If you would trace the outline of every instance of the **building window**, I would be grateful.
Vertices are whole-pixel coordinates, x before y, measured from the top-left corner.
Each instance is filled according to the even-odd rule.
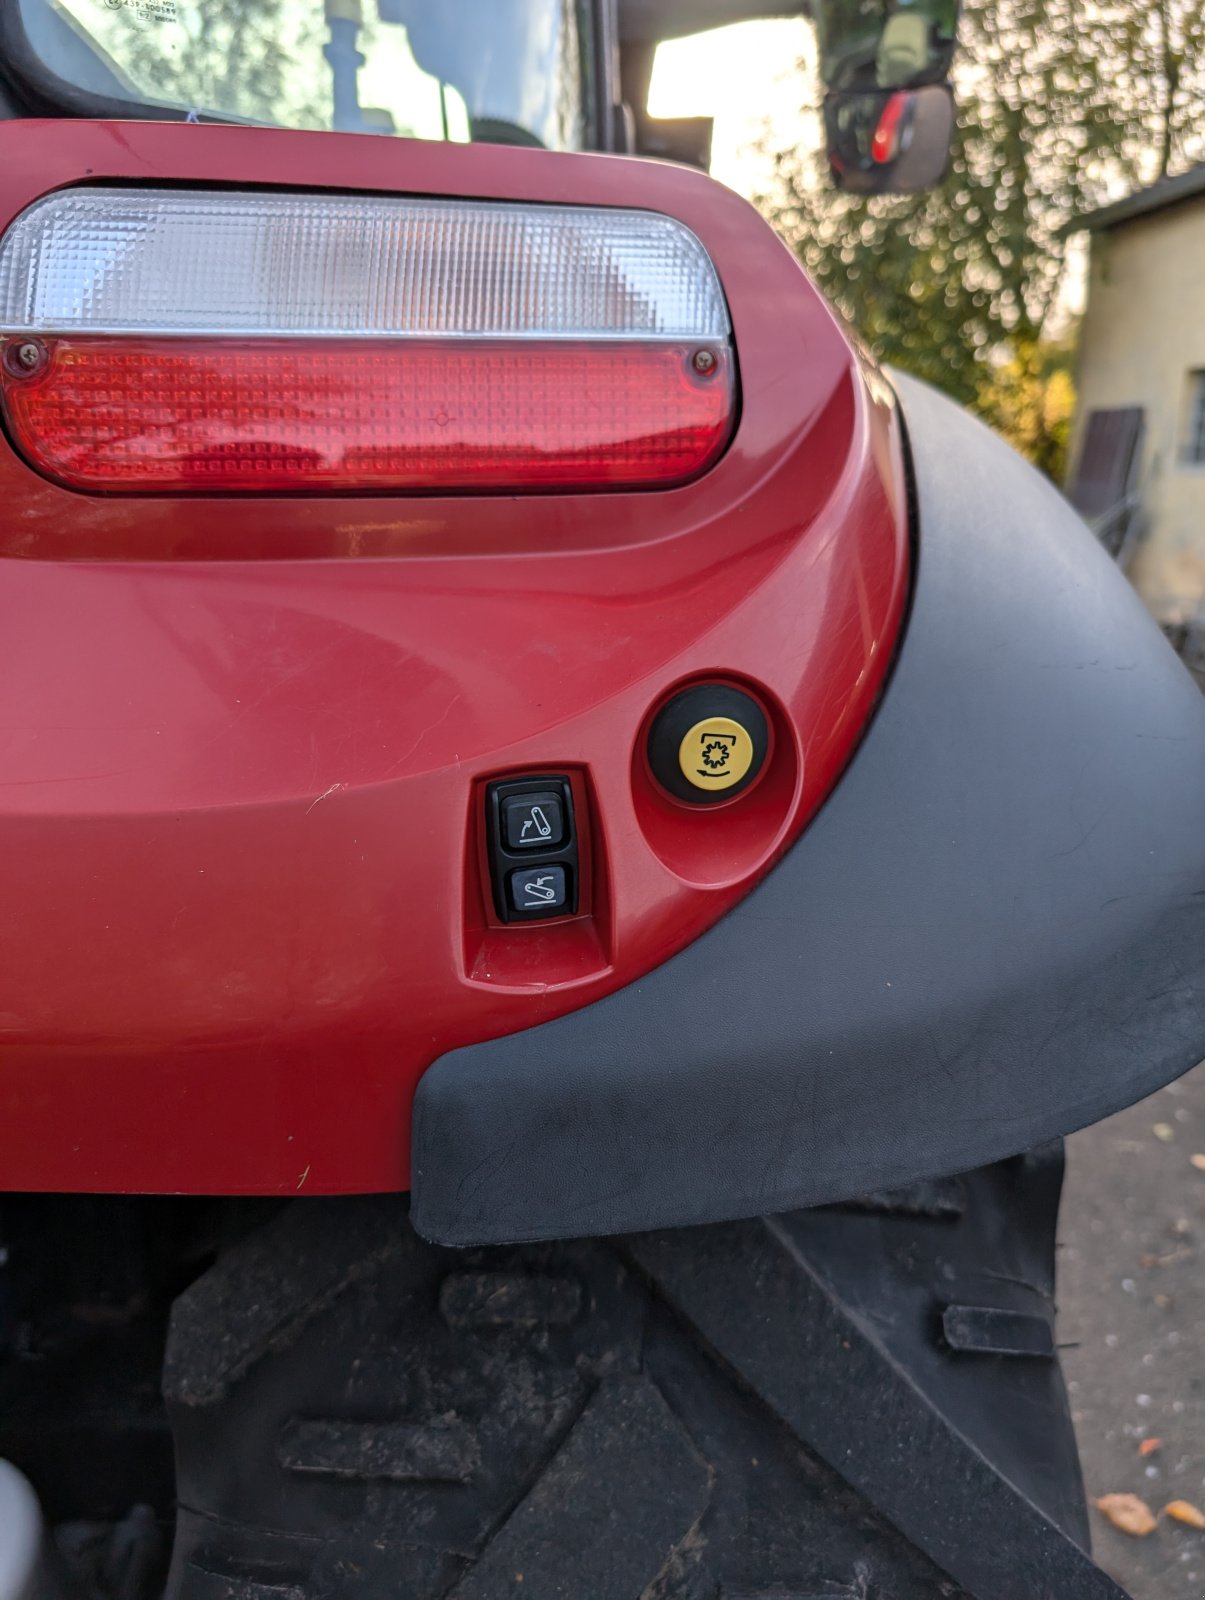
[[[1185,452],[1186,461],[1193,464],[1205,465],[1205,370],[1197,370],[1189,374],[1190,387],[1188,429]]]

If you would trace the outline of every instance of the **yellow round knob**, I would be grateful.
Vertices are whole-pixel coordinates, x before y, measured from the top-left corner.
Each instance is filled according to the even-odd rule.
[[[752,695],[728,682],[704,681],[680,689],[661,705],[649,727],[646,748],[649,771],[667,795],[692,806],[721,806],[750,789],[757,781],[769,755],[770,729],[764,711]]]
[[[695,788],[712,792],[726,790],[740,783],[754,761],[754,743],[749,731],[740,723],[730,717],[711,716],[696,722],[682,738],[678,752],[678,762],[683,777]]]

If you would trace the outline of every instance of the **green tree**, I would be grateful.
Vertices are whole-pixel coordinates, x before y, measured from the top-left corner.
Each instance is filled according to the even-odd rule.
[[[964,0],[956,79],[958,118],[949,173],[940,186],[914,197],[866,199],[834,192],[817,153],[778,152],[774,183],[761,203],[821,286],[882,358],[936,384],[961,403],[983,412],[1048,466],[1059,461],[1058,441],[1029,436],[1029,422],[1012,424],[1005,406],[1041,371],[1068,370],[1067,352],[1042,348],[1062,281],[1068,244],[1063,230],[1080,213],[1115,197],[1120,183],[1137,184],[1190,161],[1196,129],[1205,128],[1205,13],[1198,0],[1107,0],[1091,8],[1076,0]]]
[[[1075,344],[1072,336],[1033,342],[1012,338],[983,364],[982,380],[974,402],[974,409],[1017,449],[1057,483],[1064,479],[1076,398],[1073,374]]]
[[[1107,53],[1112,66],[1111,91],[1121,102],[1137,111],[1137,134],[1155,156],[1148,164],[1147,177],[1165,177],[1205,156],[1202,115],[1205,104],[1205,8],[1199,0],[1107,0],[1093,21],[1094,45]]]

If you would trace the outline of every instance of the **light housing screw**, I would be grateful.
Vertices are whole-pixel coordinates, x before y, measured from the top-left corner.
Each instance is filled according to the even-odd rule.
[[[9,344],[4,351],[4,363],[9,372],[16,377],[30,376],[39,371],[47,362],[47,354],[44,346],[36,340],[25,340]]]

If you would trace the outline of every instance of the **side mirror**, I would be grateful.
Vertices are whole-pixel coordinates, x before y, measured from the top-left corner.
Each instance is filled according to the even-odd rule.
[[[941,83],[949,76],[955,49],[960,0],[889,0],[887,5],[865,0],[814,0],[813,12],[819,44],[821,77],[828,91],[860,90],[865,91],[912,88]]]
[[[954,125],[954,105],[951,87],[942,83],[910,89],[842,90],[828,92],[824,100],[824,122],[830,171],[837,188],[858,195],[908,194],[926,189],[942,177],[948,162]]]

